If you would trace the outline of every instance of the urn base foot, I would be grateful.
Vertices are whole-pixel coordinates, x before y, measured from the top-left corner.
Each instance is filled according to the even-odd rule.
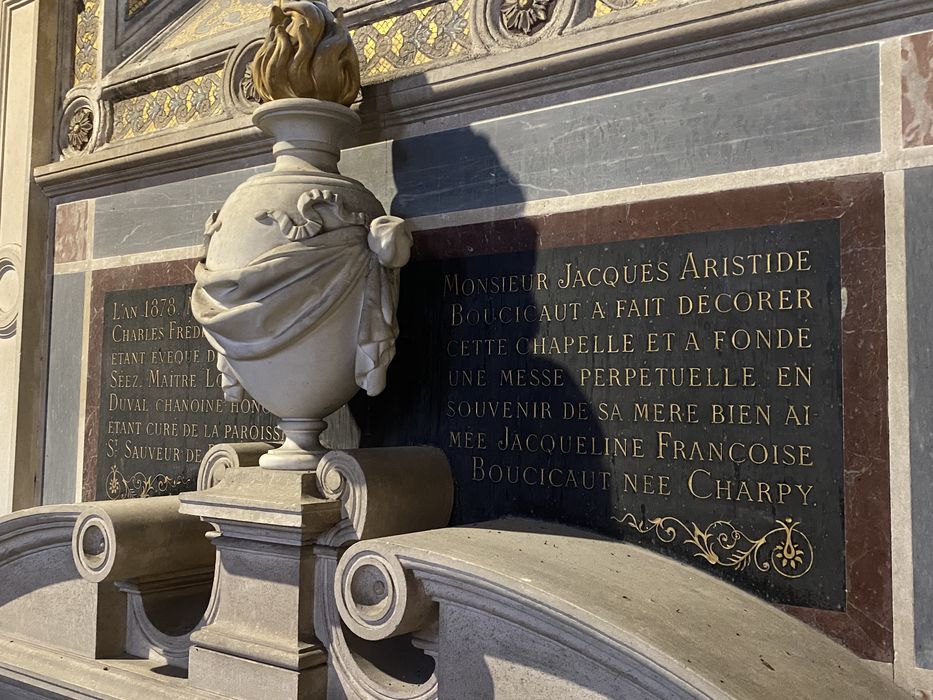
[[[279,427],[285,435],[285,441],[281,446],[259,457],[259,467],[272,470],[315,471],[321,459],[328,450],[320,443],[320,435],[327,426],[325,421],[317,419],[308,419],[282,418],[279,423]]]
[[[283,446],[271,451],[260,457],[259,464],[262,468],[273,470],[312,471],[316,470],[320,460],[324,455],[326,451],[314,452],[309,452],[299,449],[286,449],[287,441]]]

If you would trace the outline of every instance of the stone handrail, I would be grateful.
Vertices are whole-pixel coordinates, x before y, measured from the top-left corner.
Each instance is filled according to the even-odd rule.
[[[424,618],[427,597],[438,604],[441,635],[436,644],[438,697],[478,698],[567,697],[710,698],[775,698],[800,697],[899,698],[906,695],[847,650],[815,630],[761,600],[703,572],[635,546],[605,539],[571,528],[515,519],[468,527],[443,529],[361,542],[350,548],[337,566],[335,586],[342,618],[349,630],[364,639],[386,639],[412,629],[406,621]]]

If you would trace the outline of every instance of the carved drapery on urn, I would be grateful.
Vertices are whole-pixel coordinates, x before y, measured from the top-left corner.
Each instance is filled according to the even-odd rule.
[[[322,2],[299,1],[272,7],[269,32],[249,65],[252,88],[263,104],[254,111],[255,125],[275,138],[276,165],[272,172],[254,176],[235,191],[205,229],[205,256],[197,268],[191,308],[217,352],[227,398],[235,399],[244,389],[280,419],[286,442],[259,460],[264,468],[313,470],[324,451],[318,437],[326,425],[321,419],[347,402],[360,387],[373,396],[383,391],[387,367],[394,356],[398,328],[395,315],[398,300],[399,268],[408,261],[411,237],[404,220],[386,215],[379,201],[361,183],[341,175],[337,168],[341,149],[353,142],[360,120],[348,106],[358,95],[360,82],[358,60],[346,27]]]

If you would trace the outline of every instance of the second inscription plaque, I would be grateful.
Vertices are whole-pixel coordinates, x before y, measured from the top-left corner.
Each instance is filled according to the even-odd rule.
[[[97,499],[110,499],[166,495],[194,489],[201,458],[216,443],[259,442],[281,440],[276,418],[248,396],[237,402],[225,401],[220,376],[216,369],[216,355],[190,311],[191,284],[107,292],[104,301],[100,391]]]

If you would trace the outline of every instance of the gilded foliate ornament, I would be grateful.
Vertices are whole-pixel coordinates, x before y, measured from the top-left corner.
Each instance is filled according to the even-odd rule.
[[[641,534],[654,536],[660,543],[671,544],[680,541],[710,565],[742,571],[751,566],[762,573],[773,574],[789,579],[801,578],[811,571],[814,560],[814,550],[809,538],[799,529],[800,523],[790,518],[775,521],[776,527],[758,537],[749,536],[729,521],[718,520],[702,528],[695,523],[687,524],[675,517],[639,518],[627,511],[622,517],[610,516],[613,521],[626,525]]]

